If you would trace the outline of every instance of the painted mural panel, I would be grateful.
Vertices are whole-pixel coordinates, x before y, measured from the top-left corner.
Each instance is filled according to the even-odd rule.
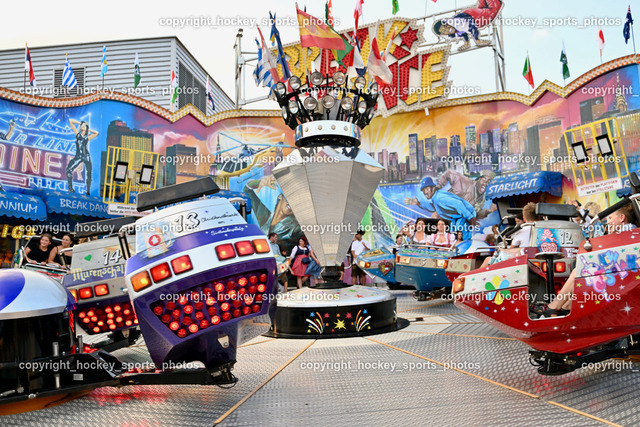
[[[463,232],[464,237],[482,239],[500,219],[496,205],[485,196],[493,180],[504,175],[546,172],[559,172],[565,175],[563,201],[575,197],[571,169],[571,155],[563,141],[563,133],[569,128],[607,117],[616,117],[621,127],[620,132],[630,170],[638,170],[640,153],[640,99],[634,89],[640,87],[638,65],[631,65],[608,72],[580,87],[565,99],[548,91],[531,106],[510,100],[479,102],[432,109],[427,116],[423,111],[402,113],[386,118],[377,118],[364,130],[361,148],[370,153],[387,170],[362,223],[368,233],[365,238],[373,246],[391,245],[401,228],[421,217],[442,217]],[[59,109],[37,107],[0,99],[0,182],[7,193],[33,188],[102,196],[107,146],[119,146],[157,152],[161,155],[161,167],[157,172],[159,185],[169,185],[211,175],[234,191],[244,191],[253,201],[252,219],[266,233],[277,231],[286,247],[293,245],[302,232],[270,171],[294,149],[293,132],[277,117],[248,117],[225,119],[208,126],[189,114],[174,123],[135,105],[111,100],[101,100],[82,107]],[[602,194],[585,198],[581,202],[594,201],[605,207]]]

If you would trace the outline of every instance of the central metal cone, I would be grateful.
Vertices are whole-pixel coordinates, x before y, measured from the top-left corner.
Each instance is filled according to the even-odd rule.
[[[378,185],[383,175],[384,168],[364,151],[354,147],[341,147],[322,146],[296,149],[276,167],[272,171],[285,197],[316,255],[323,266],[333,266],[342,262]]]

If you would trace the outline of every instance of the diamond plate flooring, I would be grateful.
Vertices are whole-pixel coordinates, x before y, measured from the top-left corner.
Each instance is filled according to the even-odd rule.
[[[296,340],[274,339],[257,336],[240,347],[234,373],[240,381],[230,390],[212,386],[136,386],[96,389],[86,396],[52,408],[0,418],[0,426],[72,425],[77,426],[171,426],[332,425],[395,425],[422,426],[547,425],[582,426],[616,424],[623,425],[640,425],[640,413],[634,393],[640,386],[640,365],[621,360],[597,369],[583,369],[558,377],[540,376],[529,363],[527,346],[458,309],[447,298],[420,303],[412,297],[410,291],[396,291],[398,316],[411,320],[411,326],[400,331],[368,337],[324,340]],[[142,363],[150,359],[141,339],[134,346],[113,352],[124,361]],[[266,320],[262,319],[250,332],[254,335]]]

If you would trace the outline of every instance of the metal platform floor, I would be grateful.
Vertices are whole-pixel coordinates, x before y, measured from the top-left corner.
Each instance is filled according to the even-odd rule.
[[[257,337],[239,348],[234,373],[240,379],[234,388],[227,389],[211,386],[136,386],[96,389],[86,396],[61,405],[29,413],[0,417],[0,426],[178,426],[323,425],[492,426],[503,425],[544,426],[640,425],[640,408],[636,394],[640,387],[640,364],[623,361],[593,369],[583,369],[558,377],[541,376],[529,363],[527,346],[460,311],[449,301],[418,302],[406,291],[393,291],[398,298],[398,316],[411,320],[411,326],[400,331],[360,338],[317,340],[294,340]],[[149,357],[143,344],[113,352],[128,361],[148,361]]]

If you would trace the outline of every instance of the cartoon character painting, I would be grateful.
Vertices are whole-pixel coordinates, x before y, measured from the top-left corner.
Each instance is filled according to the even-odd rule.
[[[466,9],[450,18],[446,18],[439,20],[434,23],[432,28],[434,33],[438,36],[445,36],[454,41],[462,38],[464,42],[458,49],[458,51],[467,51],[470,47],[470,34],[477,46],[485,46],[491,44],[490,40],[480,39],[479,35],[479,31],[492,23],[500,12],[503,6],[502,0],[479,0],[475,8]]]

